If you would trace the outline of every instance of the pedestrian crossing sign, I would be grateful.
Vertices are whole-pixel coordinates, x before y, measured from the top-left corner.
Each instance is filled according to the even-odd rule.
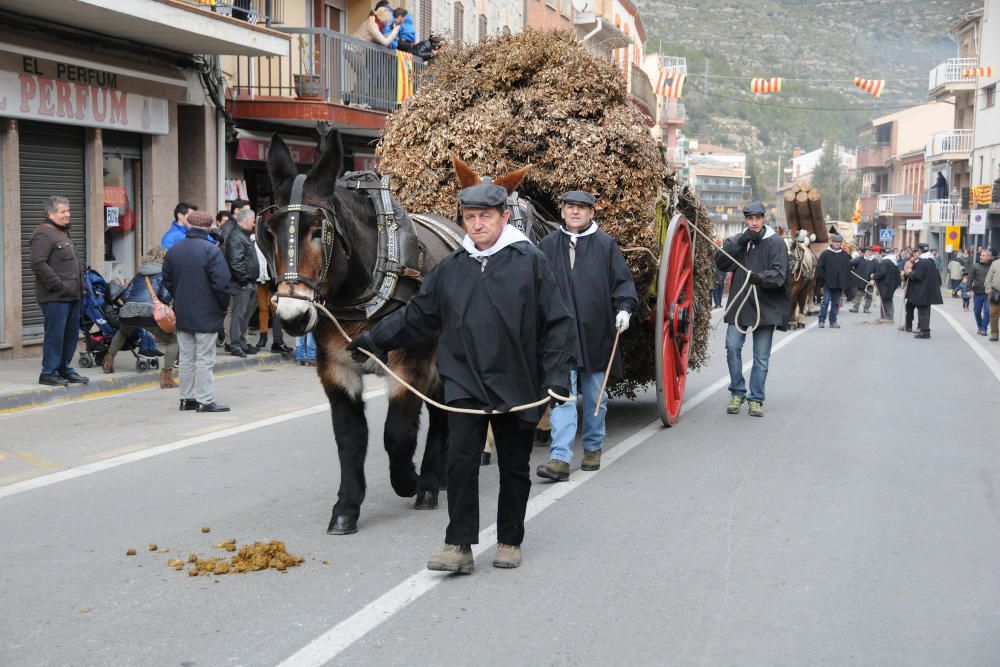
[[[880,242],[892,242],[893,236],[893,229],[881,229],[879,236]]]

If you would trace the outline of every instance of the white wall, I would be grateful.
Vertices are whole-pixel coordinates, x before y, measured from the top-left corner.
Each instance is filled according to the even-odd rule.
[[[974,185],[989,183],[1000,176],[1000,97],[996,101],[993,107],[984,110],[985,88],[1000,83],[1000,0],[985,0],[984,9],[980,63],[985,66],[993,66],[994,76],[990,78],[979,78],[977,93],[975,104],[976,114],[974,140],[974,149],[971,166],[972,172],[972,181]]]

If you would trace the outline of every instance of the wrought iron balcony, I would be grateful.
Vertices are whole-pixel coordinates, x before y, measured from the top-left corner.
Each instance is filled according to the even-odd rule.
[[[180,0],[183,2],[201,7],[221,15],[228,16],[246,21],[251,24],[278,25],[284,23],[284,0]]]

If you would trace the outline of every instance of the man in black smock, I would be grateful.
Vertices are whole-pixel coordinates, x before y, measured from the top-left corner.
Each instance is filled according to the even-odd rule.
[[[624,332],[628,327],[630,318],[638,306],[638,299],[630,271],[616,242],[594,222],[596,197],[585,191],[570,191],[561,196],[561,215],[564,223],[557,232],[545,237],[538,246],[548,259],[575,319],[580,347],[577,355],[577,367],[570,375],[570,391],[582,398],[583,417],[582,440],[583,450],[582,471],[599,470],[605,432],[606,395],[602,390],[603,378],[611,354],[616,331]],[[536,475],[556,481],[568,481],[573,447],[577,430],[577,405],[567,403],[553,409],[551,414],[552,434],[549,463],[537,467]],[[612,376],[622,377],[621,351],[617,348],[612,365]]]
[[[917,315],[917,330],[914,334],[914,338],[923,339],[930,338],[930,317],[932,305],[939,305],[943,303],[941,291],[941,278],[936,268],[932,254],[927,244],[919,244],[918,248],[921,253],[910,274],[906,297],[909,303],[916,307]],[[913,309],[907,309],[906,331],[912,327]]]
[[[791,307],[790,281],[788,267],[788,251],[784,241],[772,228],[764,224],[765,208],[761,202],[749,202],[743,209],[746,226],[743,232],[725,240],[722,247],[730,255],[750,270],[749,274],[720,252],[716,254],[716,265],[720,270],[734,273],[724,319],[728,326],[726,337],[727,363],[731,379],[729,390],[731,395],[727,410],[727,414],[738,414],[743,403],[748,401],[749,415],[762,418],[765,388],[774,329],[786,330]],[[753,364],[749,382],[749,394],[743,373],[742,350],[749,328],[753,335]],[[750,291],[752,285],[756,287],[756,301]]]
[[[816,271],[817,279],[823,282],[823,296],[818,319],[818,326],[823,329],[828,313],[831,328],[841,328],[837,320],[843,291],[848,288],[853,278],[850,274],[851,270],[851,258],[842,248],[843,237],[834,233],[830,238],[830,246],[820,254],[817,264]]]
[[[548,389],[561,396],[568,396],[569,371],[575,368],[576,333],[572,318],[546,257],[509,222],[505,189],[489,181],[461,190],[461,213],[466,234],[461,248],[449,255],[425,278],[416,297],[348,345],[349,350],[365,349],[382,356],[388,350],[412,345],[439,333],[438,370],[444,384],[445,401],[449,406],[501,412],[495,415],[449,413],[449,447],[447,457],[447,491],[449,518],[444,548],[427,563],[430,570],[469,573],[474,568],[470,544],[478,543],[479,523],[478,474],[488,424],[493,428],[500,479],[497,519],[498,547],[493,565],[507,569],[520,565],[525,514],[530,487],[529,463],[534,429],[545,406],[509,414],[506,410],[544,398]]]

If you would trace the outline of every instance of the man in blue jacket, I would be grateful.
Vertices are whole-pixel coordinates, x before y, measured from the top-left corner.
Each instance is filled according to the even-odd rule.
[[[174,213],[174,219],[170,228],[164,235],[160,244],[165,250],[169,250],[172,246],[185,237],[189,228],[188,218],[191,211],[197,210],[197,206],[192,205],[184,202],[180,202],[175,206]]]
[[[163,283],[174,299],[180,367],[180,410],[195,410],[199,412],[227,412],[229,407],[217,404],[214,399],[214,382],[212,371],[215,361],[217,332],[221,329],[229,299],[228,286],[232,276],[221,251],[208,235],[214,218],[206,212],[194,210],[187,215],[188,230],[185,238],[177,242],[167,253],[163,267]]]

